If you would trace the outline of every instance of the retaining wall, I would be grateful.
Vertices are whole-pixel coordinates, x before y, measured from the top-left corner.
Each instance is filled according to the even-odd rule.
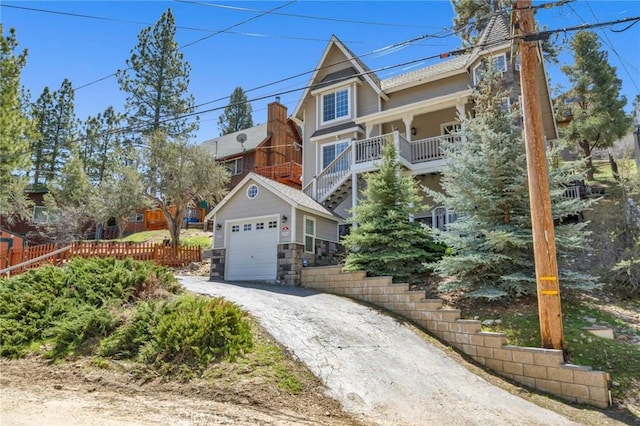
[[[588,404],[602,408],[607,407],[610,401],[608,387],[609,373],[592,370],[592,368],[564,363],[563,351],[507,345],[505,333],[485,332],[481,330],[481,322],[477,320],[468,320],[460,319],[460,310],[443,308],[441,299],[425,299],[425,291],[410,291],[407,284],[394,284],[390,277],[366,277],[365,272],[343,272],[339,266],[302,268],[302,286],[356,299],[382,307],[405,317],[416,323],[486,367],[507,378],[532,388],[553,394],[574,402]]]

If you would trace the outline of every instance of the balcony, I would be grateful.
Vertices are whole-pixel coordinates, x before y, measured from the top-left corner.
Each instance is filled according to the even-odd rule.
[[[298,189],[300,189],[302,184],[301,180],[302,172],[302,166],[295,162],[291,161],[286,163],[271,166],[259,167],[255,169],[255,173],[268,178]]]
[[[416,174],[431,173],[439,171],[442,166],[444,159],[439,145],[445,140],[451,141],[460,136],[443,135],[412,141],[408,141],[396,131],[395,132],[365,139],[352,141],[350,146],[341,153],[303,189],[305,193],[319,202],[323,202],[338,189],[344,189],[345,184],[350,181],[352,172],[362,173],[377,170],[377,163],[382,157],[383,148],[387,145],[392,144],[396,147],[401,164]]]

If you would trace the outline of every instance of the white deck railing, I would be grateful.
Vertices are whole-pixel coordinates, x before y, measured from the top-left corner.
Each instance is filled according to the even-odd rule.
[[[394,144],[398,150],[400,156],[412,164],[437,160],[443,158],[440,146],[444,139],[451,141],[459,136],[445,135],[412,141],[408,141],[396,132],[354,141],[308,184],[303,188],[303,192],[321,203],[336,186],[342,183],[351,172],[352,167],[357,164],[362,164],[380,160],[382,156],[383,148],[389,144]]]

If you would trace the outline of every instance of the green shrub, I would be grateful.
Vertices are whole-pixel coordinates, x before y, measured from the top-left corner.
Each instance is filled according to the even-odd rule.
[[[131,260],[119,261],[112,258],[100,259],[90,259],[74,258],[64,269],[47,265],[14,277],[0,279],[0,356],[11,357],[21,357],[32,343],[41,342],[45,337],[53,339],[54,347],[50,355],[57,356],[74,351],[82,344],[77,339],[101,336],[109,330],[114,320],[107,317],[108,312],[102,308],[124,305],[139,299],[162,296],[182,291],[180,285],[167,268],[158,266],[150,262],[138,262]]]
[[[61,318],[52,328],[48,329],[45,336],[51,339],[53,346],[47,355],[53,358],[57,358],[76,353],[79,348],[86,342],[93,338],[106,336],[118,325],[119,320],[114,318],[108,310],[103,308],[96,308],[86,305],[80,305],[74,311],[74,316],[68,315]]]
[[[117,359],[132,359],[137,357],[141,347],[150,340],[160,317],[165,313],[169,303],[165,302],[146,301],[138,305],[132,318],[126,323],[120,327],[111,335],[105,338],[100,342],[100,346],[98,352],[101,356],[110,357]]]
[[[151,364],[160,365],[167,363],[172,364],[187,364],[193,367],[203,367],[216,360],[223,359],[233,360],[239,355],[251,349],[253,343],[253,339],[250,326],[243,313],[237,305],[219,298],[213,299],[189,296],[184,296],[176,301],[168,302],[167,313],[160,318],[154,331],[152,339],[144,346],[140,352],[141,359]]]

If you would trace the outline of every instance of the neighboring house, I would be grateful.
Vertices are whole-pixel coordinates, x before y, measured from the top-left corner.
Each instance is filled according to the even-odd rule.
[[[45,223],[48,219],[46,207],[44,205],[44,197],[49,191],[42,189],[40,190],[31,190],[26,192],[27,197],[33,202],[32,218],[28,220],[17,218],[10,223],[4,218],[0,216],[0,226],[4,227],[6,232],[21,236],[26,236],[25,244],[38,244],[44,242],[39,237],[38,225]]]
[[[305,265],[318,265],[334,263],[339,250],[338,224],[341,219],[299,190],[255,173],[248,173],[208,215],[206,219],[214,221],[211,272],[211,279],[219,279],[239,281],[262,281],[296,286],[300,284],[301,268]]]
[[[276,101],[268,104],[267,123],[205,141],[202,145],[210,150],[218,162],[226,166],[231,173],[229,189],[235,187],[248,173],[253,172],[299,189],[301,185],[302,140],[296,123],[287,117],[287,110],[276,97]]]
[[[23,235],[19,235],[14,232],[4,229],[0,227],[0,270],[1,270],[9,266],[8,257],[9,249],[16,247],[22,247],[27,245],[27,240]]]
[[[348,211],[357,204],[360,190],[364,182],[361,174],[377,170],[377,161],[381,158],[382,146],[391,143],[397,147],[404,172],[415,176],[422,185],[440,191],[440,174],[444,161],[438,146],[444,138],[456,137],[449,134],[460,127],[460,116],[473,115],[472,89],[481,77],[481,71],[488,61],[501,71],[506,84],[512,91],[503,101],[506,107],[519,100],[520,93],[518,56],[512,53],[508,17],[499,15],[492,18],[477,45],[485,46],[428,67],[382,80],[373,72],[335,36],[331,38],[292,116],[302,128],[303,140],[303,191],[328,209],[343,217],[349,217]],[[537,70],[545,136],[549,141],[558,138],[544,65],[541,60]],[[424,203],[432,206],[414,218],[433,227],[443,228],[447,222],[455,220],[455,215],[436,205],[425,195]]]

